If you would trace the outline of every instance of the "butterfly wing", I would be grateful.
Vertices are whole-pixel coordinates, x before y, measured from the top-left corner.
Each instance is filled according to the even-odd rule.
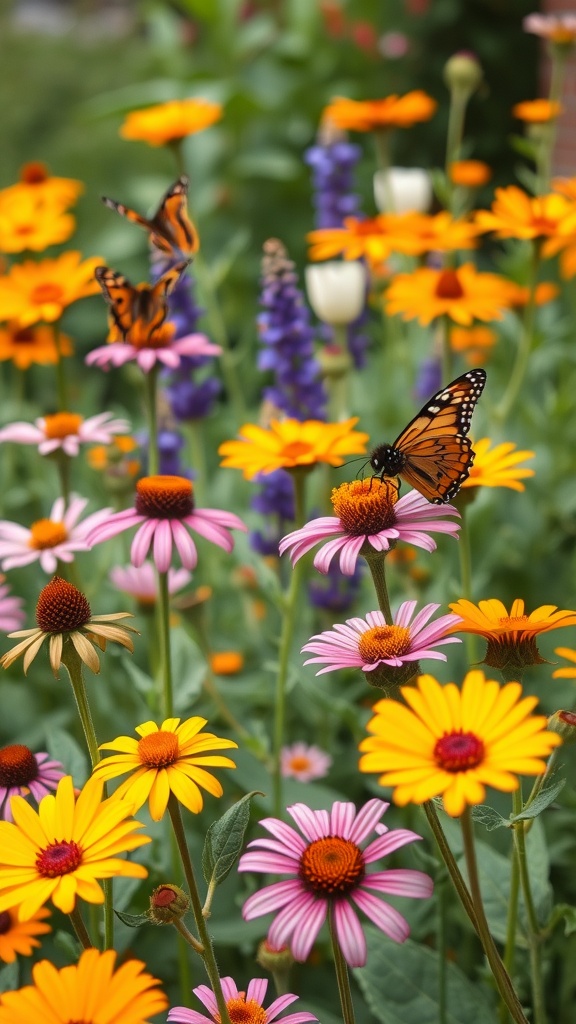
[[[96,267],[95,274],[109,307],[112,321],[125,341],[129,335],[148,342],[152,342],[152,335],[163,325],[168,313],[167,298],[174,289],[181,275],[189,264],[191,260],[184,260],[172,267],[152,286],[145,284],[135,287],[121,274],[106,267]]]
[[[187,210],[187,198],[189,182],[187,176],[182,176],[166,193],[158,209],[152,218],[148,219],[123,204],[103,196],[103,202],[122,216],[144,228],[149,234],[152,245],[172,258],[195,255],[199,248],[199,238],[195,227],[189,217]]]
[[[100,266],[95,269],[95,274],[109,308],[111,319],[124,338],[125,337],[134,320],[138,304],[138,290],[132,286],[125,276],[105,266]]]
[[[474,456],[470,440],[467,436],[475,406],[484,388],[486,376],[484,369],[474,369],[462,375],[436,394],[432,398],[408,425],[391,448],[402,455],[402,465],[399,474],[430,501],[438,504],[446,502],[453,498],[468,475]]]

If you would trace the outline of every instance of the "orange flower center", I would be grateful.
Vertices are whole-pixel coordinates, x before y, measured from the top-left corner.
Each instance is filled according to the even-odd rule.
[[[43,550],[52,548],[64,542],[68,536],[68,532],[63,522],[45,518],[39,520],[32,524],[30,531],[29,547],[39,550]]]
[[[76,587],[59,577],[55,575],[52,580],[40,593],[36,610],[36,620],[39,627],[44,633],[59,633],[73,631],[87,624],[91,616],[90,606],[85,596]]]
[[[0,935],[3,935],[10,931],[12,924],[12,919],[10,914],[7,910],[0,913]]]
[[[343,838],[330,836],[313,842],[307,847],[300,859],[299,876],[310,891],[321,896],[333,895],[340,896],[345,895],[358,887],[364,875],[364,861],[362,852],[356,844]]]
[[[296,755],[291,758],[289,764],[290,768],[295,771],[304,771],[309,769],[311,765],[310,759],[304,755]]]
[[[342,484],[332,491],[331,499],[335,514],[339,519],[345,532],[355,536],[364,535],[370,536],[394,525],[396,521],[394,506],[398,498],[398,489],[392,481],[371,478]]]
[[[314,450],[314,446],[306,442],[298,440],[285,445],[282,450],[282,454],[286,459],[296,461],[301,458],[309,455]]]
[[[52,282],[48,282],[36,286],[32,291],[30,298],[33,303],[40,305],[51,303],[58,303],[62,301],[64,297],[64,292],[61,286]]]
[[[359,653],[364,663],[372,664],[381,660],[400,656],[409,652],[411,637],[409,628],[390,625],[374,627],[361,634],[358,647]]]
[[[72,413],[63,412],[44,416],[44,428],[47,439],[62,439],[70,435],[77,434],[84,419],[81,415]]]
[[[174,475],[156,475],[141,478],[136,485],[137,496],[135,504],[136,512],[149,518],[172,519],[182,519],[191,514],[194,508],[192,483],[186,478]]]
[[[436,286],[435,293],[438,298],[447,299],[461,299],[464,295],[464,290],[459,280],[457,272],[451,269],[446,269],[440,275]]]
[[[54,878],[68,874],[77,869],[82,862],[82,849],[73,841],[63,841],[53,843],[41,851],[36,860],[36,868],[39,874],[46,878]]]
[[[38,766],[35,756],[27,746],[15,743],[0,750],[0,786],[8,788],[26,786],[38,776]]]
[[[179,752],[179,744],[177,735],[173,732],[159,730],[142,738],[138,743],[138,755],[140,762],[150,768],[164,768],[173,764],[178,760]]]
[[[444,734],[437,742],[434,749],[434,757],[438,766],[450,773],[458,773],[478,766],[484,758],[484,745],[481,739],[471,732],[464,733],[461,729],[450,733]]]
[[[23,236],[28,235],[32,233],[34,229],[34,225],[31,223],[26,224],[21,224],[16,227],[15,231],[17,235]]]
[[[256,1000],[252,999],[247,1001],[245,997],[245,993],[240,992],[238,996],[227,1000],[226,1004],[229,1016],[232,1024],[265,1024],[267,1017],[266,1011]],[[215,1020],[220,1020],[219,1016],[215,1015]]]
[[[20,174],[20,181],[26,184],[41,184],[49,178],[47,166],[40,161],[34,161],[25,164],[21,169]]]
[[[33,330],[29,328],[21,328],[14,331],[12,335],[12,342],[18,344],[30,344],[35,342],[35,335]]]

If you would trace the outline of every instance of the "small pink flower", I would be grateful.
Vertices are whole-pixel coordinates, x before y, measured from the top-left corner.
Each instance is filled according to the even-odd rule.
[[[204,334],[194,333],[180,338],[167,344],[164,342],[156,347],[152,344],[148,347],[137,347],[125,341],[115,341],[95,349],[86,356],[85,362],[89,365],[95,365],[103,369],[108,369],[112,366],[119,367],[130,361],[136,361],[143,372],[148,373],[158,362],[171,369],[177,369],[183,357],[213,357],[221,354],[221,347],[210,342]]]
[[[336,624],[333,629],[314,636],[301,650],[318,656],[307,660],[304,664],[323,664],[327,667],[318,670],[317,675],[343,668],[359,668],[365,672],[371,672],[383,665],[400,668],[405,662],[415,662],[424,657],[446,661],[446,656],[431,647],[461,642],[458,638],[445,635],[463,619],[455,614],[448,614],[427,625],[432,615],[441,605],[435,604],[426,604],[411,622],[418,602],[409,600],[401,605],[395,617],[393,625],[387,625],[381,610],[367,613],[366,619],[354,618],[347,620],[345,624]]]
[[[10,441],[21,444],[37,445],[40,455],[47,455],[60,448],[70,457],[78,456],[80,443],[111,444],[114,434],[127,434],[130,428],[129,421],[122,419],[114,419],[112,413],[107,412],[85,419],[81,415],[67,412],[60,412],[55,414],[39,418],[32,424],[24,422],[15,422],[6,426],[0,430],[0,441]]]
[[[282,748],[281,753],[281,773],[283,777],[291,777],[303,782],[307,782],[326,776],[332,763],[332,757],[318,747],[301,742],[296,742],[289,746]]]
[[[132,565],[120,567],[116,566],[110,571],[109,576],[114,586],[119,590],[130,595],[141,604],[148,605],[154,605],[158,598],[158,585],[156,572],[154,566],[149,562],[144,562],[140,567]],[[174,594],[189,584],[193,575],[186,569],[168,569],[168,589],[170,594]]]
[[[61,762],[51,760],[48,753],[33,754],[29,748],[21,743],[0,748],[0,818],[9,821],[13,821],[10,803],[12,797],[18,795],[26,797],[30,793],[38,804],[50,791],[56,790],[58,782],[66,773]]]
[[[44,572],[52,574],[56,571],[58,561],[73,562],[75,552],[89,550],[91,545],[87,540],[88,533],[99,524],[108,519],[113,509],[106,508],[90,515],[82,522],[78,522],[89,500],[72,494],[67,509],[64,499],[60,497],[53,504],[49,518],[38,520],[28,529],[16,523],[4,520],[0,521],[0,558],[1,568],[5,570],[30,564],[38,560]]]
[[[9,633],[21,629],[26,619],[25,613],[22,607],[23,602],[21,598],[17,596],[10,596],[10,586],[5,583],[5,577],[0,574],[0,632]]]
[[[328,541],[314,557],[314,567],[326,575],[334,557],[339,554],[340,569],[344,575],[353,576],[358,556],[365,544],[375,551],[388,551],[398,539],[429,551],[435,550],[436,544],[428,533],[437,532],[457,536],[459,525],[448,520],[444,516],[459,516],[458,510],[448,504],[440,506],[430,503],[416,491],[411,491],[398,500],[396,487],[387,480],[374,478],[345,483],[333,490],[331,500],[337,513],[336,517],[322,517],[311,521],[301,528],[290,533],[281,540],[279,547],[280,555],[289,550],[293,565],[319,542]]]
[[[232,1023],[243,1021],[249,1024],[257,1021],[263,1024],[271,1024],[283,1010],[298,999],[297,995],[285,994],[275,1000],[264,1010],[263,1004],[269,982],[264,979],[251,979],[245,991],[239,991],[232,977],[223,977],[221,981],[222,989]],[[208,1010],[210,1017],[185,1007],[175,1007],[169,1011],[167,1020],[187,1024],[220,1024],[220,1017],[215,996],[212,990],[206,985],[200,985],[192,991]],[[312,1013],[301,1011],[281,1018],[277,1024],[302,1024],[318,1020]]]
[[[576,41],[576,15],[567,11],[563,13],[559,12],[551,14],[532,13],[524,17],[522,25],[525,31],[557,43],[568,45]]]
[[[88,539],[90,546],[104,541],[136,525],[141,525],[132,542],[131,553],[132,564],[137,567],[141,566],[152,548],[154,562],[159,572],[166,572],[171,564],[173,544],[175,545],[184,567],[192,571],[197,563],[197,549],[186,528],[194,531],[230,553],[235,544],[229,530],[236,529],[247,531],[246,527],[235,514],[216,509],[197,509],[194,505],[192,482],[186,478],[174,475],[156,475],[142,478],[136,484],[137,495],[134,508],[109,515],[90,532]]]
[[[358,813],[351,802],[335,802],[330,810],[312,810],[300,802],[287,809],[302,834],[279,819],[267,818],[259,823],[272,835],[274,839],[256,839],[248,845],[255,850],[242,855],[238,870],[288,875],[288,879],[268,886],[248,898],[243,908],[243,918],[250,920],[271,912],[279,911],[269,930],[268,941],[275,948],[289,944],[295,961],[305,961],[310,952],[330,909],[336,937],[343,955],[351,967],[364,966],[367,954],[365,937],[356,913],[358,908],[381,930],[395,942],[404,942],[409,934],[409,925],[400,913],[369,891],[419,898],[430,897],[434,885],[428,875],[412,869],[397,869],[375,872],[368,870],[375,861],[420,838],[416,833],[405,829],[388,830],[377,825],[390,804],[373,798]],[[378,837],[363,848],[361,844],[373,830],[380,831]]]

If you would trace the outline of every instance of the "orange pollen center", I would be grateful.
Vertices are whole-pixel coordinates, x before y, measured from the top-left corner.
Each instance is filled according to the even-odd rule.
[[[175,763],[179,756],[179,744],[177,735],[172,732],[160,730],[143,737],[138,743],[138,757],[141,763],[150,768],[165,768]]]
[[[238,996],[227,1000],[226,1005],[230,1019],[233,1024],[265,1024],[267,1017],[266,1011],[255,999],[246,1000],[245,993],[240,992]],[[220,1021],[219,1015],[215,1014],[215,1020]]]
[[[39,184],[45,182],[48,178],[48,171],[46,165],[41,162],[29,162],[24,165],[20,172],[20,181],[26,184]]]
[[[34,229],[34,225],[31,223],[26,224],[21,224],[16,227],[16,234],[23,236],[31,234]]]
[[[478,766],[483,761],[485,750],[482,740],[473,733],[460,730],[444,734],[437,742],[434,749],[434,757],[439,767],[450,773],[458,773]]]
[[[63,439],[68,436],[78,434],[79,429],[84,419],[81,415],[72,413],[63,412],[44,416],[44,430],[47,439]]]
[[[446,269],[441,273],[436,286],[435,293],[438,298],[447,299],[459,299],[464,296],[464,292],[456,271],[450,269]]]
[[[358,887],[364,876],[365,867],[361,849],[354,843],[343,838],[330,836],[312,842],[306,849],[300,858],[299,876],[308,890],[319,896],[343,896]]]
[[[64,297],[64,292],[61,286],[54,283],[49,282],[38,285],[33,289],[30,297],[32,302],[38,305],[53,303],[60,303]]]
[[[304,457],[308,457],[313,450],[313,446],[301,440],[298,440],[285,445],[282,450],[282,457],[288,460],[294,460],[295,462]]]
[[[30,531],[29,547],[39,550],[52,548],[64,542],[68,536],[67,530],[63,522],[46,519],[41,519],[32,524]]]
[[[137,496],[135,504],[136,512],[149,518],[170,519],[182,519],[190,515],[194,508],[192,483],[186,478],[174,475],[155,475],[141,478],[136,485]]]
[[[364,663],[373,664],[381,660],[398,657],[409,652],[411,641],[410,628],[386,625],[374,627],[361,634],[358,647],[359,653]]]
[[[71,873],[77,869],[82,862],[82,852],[79,846],[73,841],[59,841],[51,844],[40,852],[36,860],[36,868],[39,874],[45,878],[54,878]]]
[[[0,750],[0,786],[8,788],[26,786],[38,777],[38,765],[35,757],[27,746],[19,744],[7,746]]]
[[[298,756],[293,756],[290,760],[290,766],[293,770],[298,771],[304,771],[309,769],[311,765],[310,759],[304,755],[300,755]]]
[[[365,535],[370,536],[394,525],[396,521],[394,506],[398,497],[398,489],[391,481],[371,478],[342,484],[332,491],[331,499],[335,514],[340,521],[344,531],[354,536]]]
[[[76,587],[59,577],[55,575],[50,583],[42,590],[39,596],[36,612],[36,620],[39,627],[43,632],[50,633],[70,632],[84,626],[89,622],[91,615],[90,606],[85,596]]]

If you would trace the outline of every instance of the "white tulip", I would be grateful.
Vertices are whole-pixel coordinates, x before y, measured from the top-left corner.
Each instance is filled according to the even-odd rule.
[[[432,196],[432,186],[430,176],[426,170],[419,168],[392,167],[387,170],[379,170],[374,175],[374,192],[376,204],[381,212],[390,212],[402,214],[408,212],[426,212],[431,204]]]
[[[330,261],[307,266],[305,272],[306,290],[311,307],[318,318],[328,324],[341,325],[349,324],[358,318],[365,304],[366,286],[366,269],[360,261]]]

